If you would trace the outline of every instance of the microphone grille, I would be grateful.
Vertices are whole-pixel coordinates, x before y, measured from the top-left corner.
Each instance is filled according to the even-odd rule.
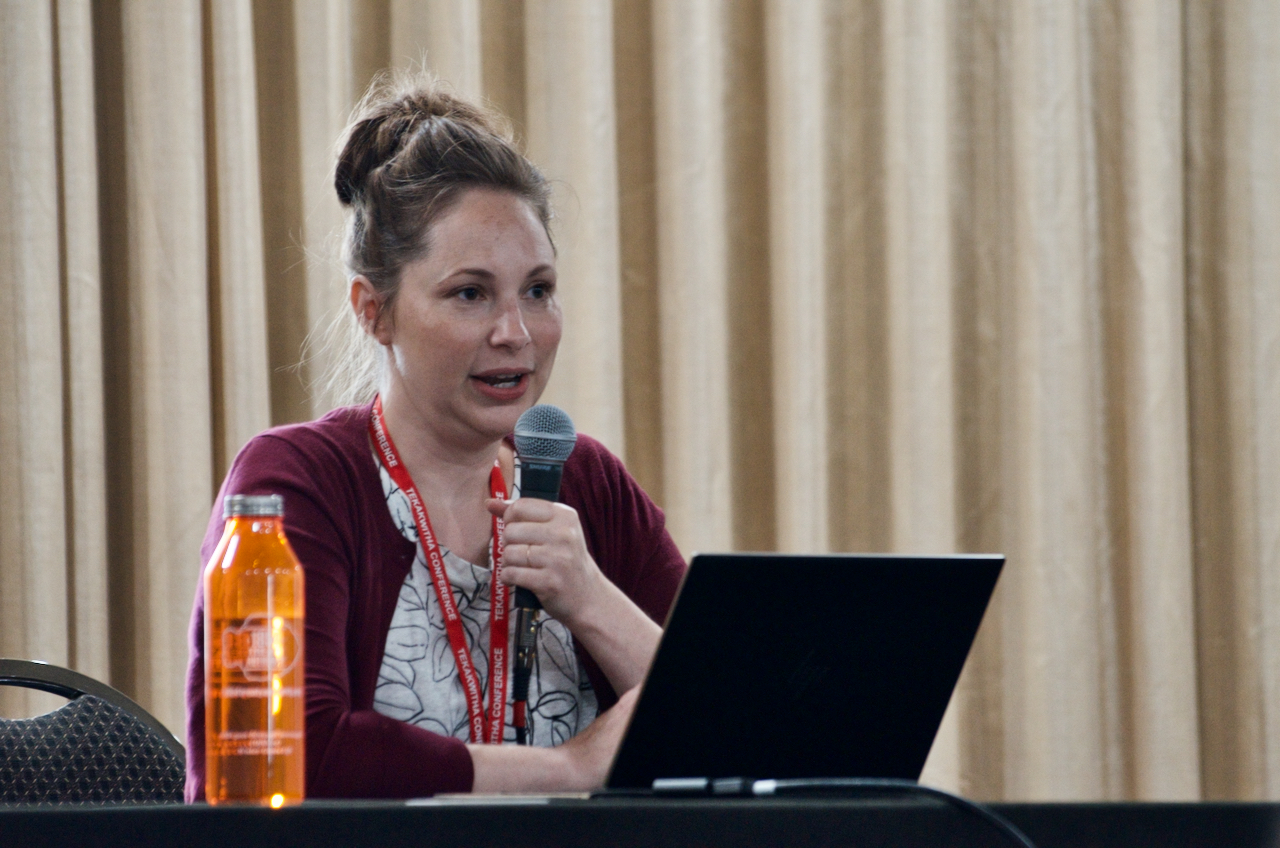
[[[525,411],[519,418],[515,427],[514,438],[517,454],[522,457],[560,462],[564,462],[572,452],[576,442],[576,433],[573,423],[568,414],[558,407],[548,404],[539,404]]]

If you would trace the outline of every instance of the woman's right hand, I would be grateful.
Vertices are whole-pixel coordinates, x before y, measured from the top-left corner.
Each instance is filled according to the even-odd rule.
[[[638,694],[638,688],[632,688],[623,694],[612,708],[601,714],[583,731],[562,745],[554,748],[508,745],[468,745],[474,766],[473,793],[485,794],[572,791],[591,791],[603,787],[612,760],[631,717]]]
[[[615,705],[600,715],[582,732],[560,746],[560,750],[570,757],[570,767],[574,782],[573,789],[594,790],[603,787],[611,764],[630,720],[638,695],[638,687],[634,687],[623,694]]]

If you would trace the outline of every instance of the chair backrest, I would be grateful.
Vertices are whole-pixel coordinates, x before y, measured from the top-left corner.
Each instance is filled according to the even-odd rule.
[[[118,690],[73,671],[43,663],[0,658],[0,685],[16,685],[47,691],[72,699],[65,705],[42,716],[19,720],[0,719],[0,804],[31,804],[181,801],[185,776],[185,752],[182,746],[160,722]]]

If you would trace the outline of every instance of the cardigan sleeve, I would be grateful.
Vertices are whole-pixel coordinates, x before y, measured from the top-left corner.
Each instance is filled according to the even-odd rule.
[[[306,596],[305,663],[307,789],[308,797],[401,798],[470,790],[474,778],[471,757],[462,741],[432,733],[373,711],[371,697],[353,698],[353,690],[369,689],[357,683],[369,662],[362,654],[380,650],[378,634],[384,604],[377,591],[379,562],[368,560],[383,552],[374,528],[357,502],[361,491],[348,458],[302,431],[300,440],[269,432],[254,439],[238,456],[223,485],[201,552],[206,566],[222,533],[221,502],[224,494],[280,494],[284,496],[286,533],[304,568]],[[187,801],[205,797],[203,595],[199,580],[189,631]]]

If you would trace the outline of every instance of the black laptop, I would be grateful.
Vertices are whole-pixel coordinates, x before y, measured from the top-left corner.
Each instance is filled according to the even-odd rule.
[[[696,556],[690,564],[606,785],[608,790],[650,789],[655,779],[742,777],[764,779],[849,777],[918,778],[1004,562],[999,555],[948,556],[719,554]]]

